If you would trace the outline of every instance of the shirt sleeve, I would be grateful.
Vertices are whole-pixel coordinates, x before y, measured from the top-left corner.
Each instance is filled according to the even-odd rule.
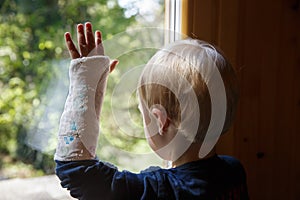
[[[119,171],[116,167],[109,163],[107,163],[94,159],[95,160],[72,161],[56,161],[56,173],[61,181],[61,185],[69,190],[72,197],[79,199],[85,199],[89,200],[98,199],[128,199],[132,200],[137,199],[147,199],[151,197],[150,199],[156,199],[158,186],[157,182],[157,178],[154,173],[149,172],[136,174],[128,171]]]
[[[67,188],[70,192],[71,196],[78,199],[98,199],[100,194],[103,199],[111,199],[111,192],[110,183],[112,183],[113,177],[118,171],[116,167],[107,164],[94,159],[95,160],[71,161],[56,161],[56,175],[60,178],[62,187]]]

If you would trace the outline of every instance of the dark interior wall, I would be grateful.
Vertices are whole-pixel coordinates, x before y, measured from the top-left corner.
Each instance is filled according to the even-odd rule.
[[[241,160],[246,169],[248,178],[248,186],[251,199],[300,199],[300,62],[300,0],[187,0],[183,0],[183,32],[188,35],[192,35],[215,44],[221,48],[229,58],[237,71],[240,83],[241,93],[239,107],[234,126],[229,133],[222,138],[218,146],[218,152],[233,155]]]

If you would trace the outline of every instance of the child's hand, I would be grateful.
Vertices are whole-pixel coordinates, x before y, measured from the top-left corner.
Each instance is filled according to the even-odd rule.
[[[82,24],[78,24],[77,27],[77,37],[79,49],[79,52],[75,45],[73,41],[69,32],[65,32],[65,39],[66,45],[69,51],[70,57],[73,59],[84,57],[94,56],[99,55],[99,56],[104,55],[104,49],[102,43],[102,36],[100,31],[99,30],[95,31],[95,37],[92,30],[92,25],[90,22],[86,22],[88,23],[85,23],[85,31],[84,29],[84,25]],[[118,64],[118,60],[113,60],[110,65],[110,72],[112,72],[117,64]]]
[[[92,25],[90,22],[86,22],[88,23],[85,23],[85,31],[84,29],[84,25],[82,24],[78,24],[77,27],[77,36],[79,51],[78,50],[74,44],[74,43],[69,32],[65,32],[65,39],[66,45],[69,51],[70,55],[71,58],[74,59],[82,57],[86,57],[98,55],[104,55],[104,49],[102,43],[102,41],[101,32],[97,30],[95,33],[95,38],[92,29]]]

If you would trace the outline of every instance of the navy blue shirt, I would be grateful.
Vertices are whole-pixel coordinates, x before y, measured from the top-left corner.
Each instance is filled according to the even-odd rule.
[[[166,199],[170,200],[175,199],[185,200],[200,199],[248,199],[248,195],[246,183],[246,175],[242,166],[238,160],[229,156],[224,156],[216,155],[207,159],[192,162],[184,164],[175,168],[167,169],[163,169],[156,167],[152,167],[145,171],[138,173],[134,173],[127,171],[120,171],[113,165],[98,160],[72,161],[68,162],[56,161],[57,165],[56,172],[61,181],[61,185],[69,190],[72,196],[79,199],[95,200],[100,199],[126,199],[130,200],[139,199],[148,199],[152,200],[159,199]]]

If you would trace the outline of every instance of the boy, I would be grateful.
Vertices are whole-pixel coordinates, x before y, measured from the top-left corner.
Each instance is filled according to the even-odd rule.
[[[99,118],[109,72],[115,68],[117,61],[110,62],[109,58],[104,55],[100,32],[96,31],[94,37],[91,24],[86,22],[84,31],[84,25],[79,24],[77,29],[79,52],[75,46],[68,32],[64,36],[72,59],[70,70],[70,85],[64,111],[61,118],[59,132],[59,142],[55,156],[57,165],[56,172],[61,181],[61,185],[69,190],[72,196],[79,199],[197,199],[248,199],[245,171],[239,161],[231,157],[215,155],[214,144],[220,134],[227,131],[234,116],[238,93],[235,75],[233,69],[224,57],[215,48],[208,44],[197,40],[190,39],[177,42],[157,52],[147,64],[142,74],[139,82],[138,95],[140,103],[139,108],[142,114],[146,138],[151,148],[161,157],[166,160],[171,161],[172,165],[171,169],[152,168],[137,174],[126,171],[119,172],[116,167],[97,159],[95,154],[99,129]],[[223,119],[217,116],[215,106],[221,104],[226,109]],[[218,85],[216,75],[221,75],[222,85]],[[219,134],[217,127],[222,124]],[[225,92],[225,100],[221,95]],[[217,102],[212,97],[217,97]]]

